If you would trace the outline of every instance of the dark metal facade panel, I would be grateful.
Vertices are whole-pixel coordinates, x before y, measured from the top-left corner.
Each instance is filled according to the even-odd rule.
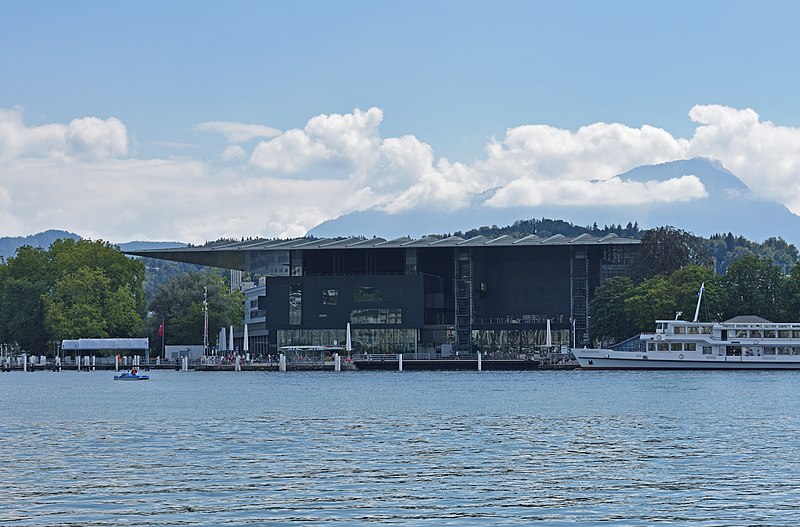
[[[398,324],[372,325],[353,325],[353,327],[366,327],[396,329],[421,327],[424,323],[424,277],[420,275],[366,275],[362,276],[325,276],[271,277],[267,278],[267,293],[263,304],[266,310],[267,328],[272,330],[300,328],[305,329],[345,328],[354,310],[383,309],[402,309],[402,322]],[[289,324],[290,289],[293,285],[301,288],[302,318],[300,325]],[[375,296],[366,300],[356,292],[360,288],[371,288],[376,290]],[[333,296],[329,291],[335,291],[336,304],[326,304]]]

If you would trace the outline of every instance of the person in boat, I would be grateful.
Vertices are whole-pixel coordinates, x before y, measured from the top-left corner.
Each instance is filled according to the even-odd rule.
[[[137,371],[135,367],[133,369],[132,367],[130,374],[132,375],[136,375],[137,373]]]

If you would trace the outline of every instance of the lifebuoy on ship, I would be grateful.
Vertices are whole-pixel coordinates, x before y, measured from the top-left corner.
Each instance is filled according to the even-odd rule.
[[[664,336],[659,334],[655,336],[656,340],[662,340]]]
[[[679,354],[679,359],[683,359],[684,357],[684,355],[683,354]]]

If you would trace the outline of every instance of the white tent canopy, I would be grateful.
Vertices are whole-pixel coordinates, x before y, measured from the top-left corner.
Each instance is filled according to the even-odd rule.
[[[143,338],[82,338],[75,340],[62,340],[61,350],[95,351],[94,350],[149,350],[149,338]]]

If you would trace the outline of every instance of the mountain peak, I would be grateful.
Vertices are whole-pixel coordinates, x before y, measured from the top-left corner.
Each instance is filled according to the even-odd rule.
[[[453,211],[430,209],[419,209],[392,214],[377,210],[369,210],[354,212],[320,224],[309,231],[309,236],[330,237],[353,235],[379,235],[387,238],[407,235],[418,238],[427,234],[469,230],[483,226],[512,224],[516,220],[545,217],[562,219],[577,225],[612,225],[636,222],[644,229],[669,225],[703,236],[724,232],[734,232],[752,240],[762,240],[772,237],[780,237],[791,243],[799,244],[800,218],[782,204],[756,197],[744,183],[717,160],[699,157],[637,167],[617,176],[622,180],[641,182],[664,181],[689,175],[697,177],[707,189],[708,197],[682,202],[663,202],[624,206],[611,205],[602,202],[581,206],[544,203],[535,207],[523,206],[500,208],[479,206],[484,202],[477,194],[471,198],[471,206]]]
[[[740,179],[727,169],[717,160],[701,157],[673,161],[652,165],[644,165],[635,168],[618,176],[620,179],[641,182],[657,180],[663,181],[688,175],[694,175],[704,184],[709,194],[725,192],[749,193],[749,189]]]

